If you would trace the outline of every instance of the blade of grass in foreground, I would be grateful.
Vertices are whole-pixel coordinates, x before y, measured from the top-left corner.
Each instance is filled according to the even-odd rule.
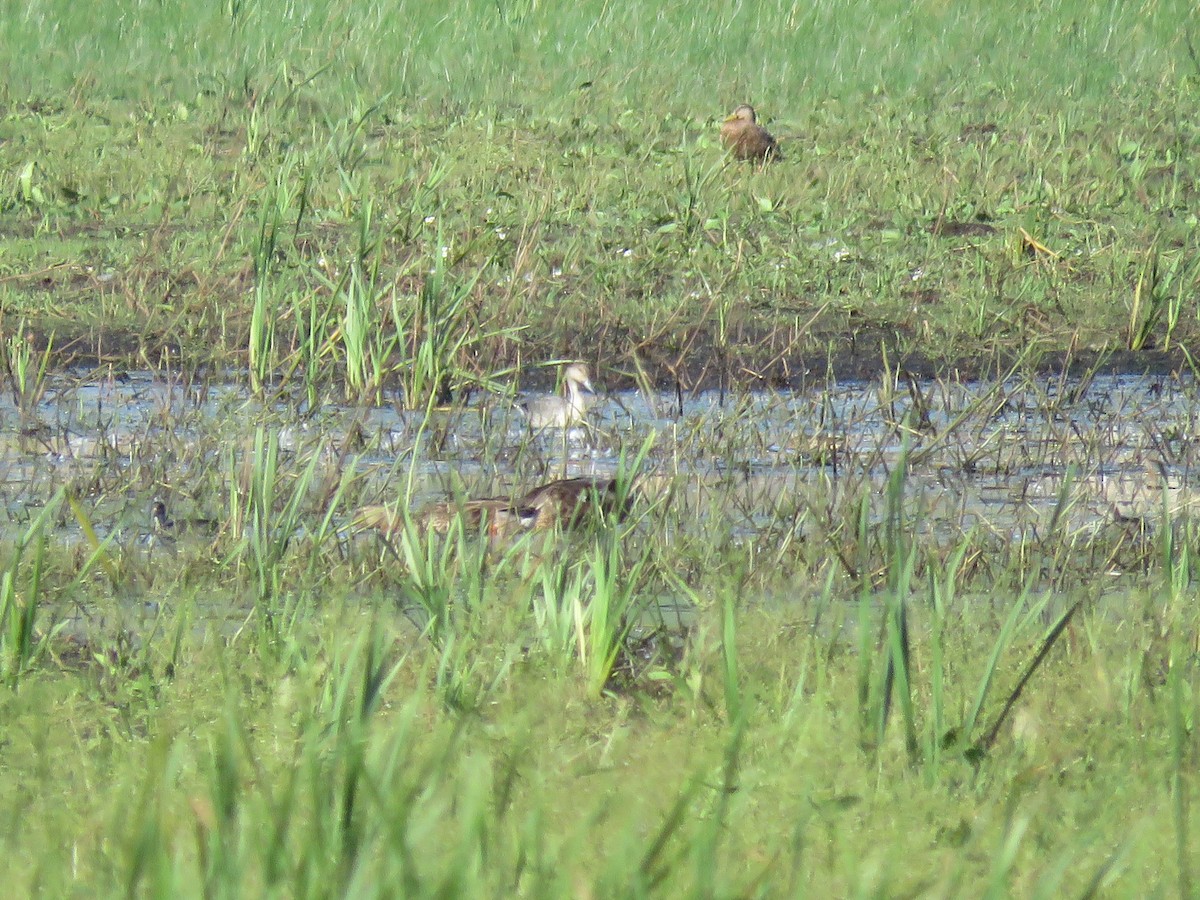
[[[41,588],[46,543],[44,532],[46,524],[61,504],[65,491],[60,489],[51,502],[42,509],[18,541],[7,567],[0,578],[0,673],[11,687],[16,687],[25,671],[38,654],[44,643],[35,641],[37,616],[42,599]],[[37,546],[31,571],[26,573],[22,564],[26,549],[35,541]],[[24,585],[24,596],[22,600],[22,582],[28,573],[28,583]]]
[[[932,615],[930,642],[930,669],[931,717],[928,727],[926,750],[927,772],[932,775],[937,771],[946,734],[945,717],[945,625],[948,612],[954,607],[958,575],[967,552],[972,543],[973,530],[967,534],[951,554],[945,565],[943,572],[939,574],[933,566],[929,567],[930,606]]]
[[[1070,606],[1050,629],[1037,653],[1011,692],[992,726],[981,740],[972,748],[975,753],[985,752],[993,746],[1004,722],[1031,679],[1048,655],[1074,616],[1085,602],[1081,599]]]
[[[1194,897],[1190,857],[1190,817],[1187,791],[1190,778],[1189,752],[1191,748],[1182,673],[1184,666],[1180,649],[1176,645],[1172,650],[1168,677],[1170,685],[1171,771],[1172,814],[1175,836],[1179,897]]]
[[[722,639],[722,651],[727,722],[734,723],[740,721],[743,712],[741,692],[739,682],[738,659],[736,643],[736,627],[734,607],[735,599],[731,590],[726,595],[723,606]]]
[[[586,657],[583,661],[586,672],[589,694],[597,698],[603,693],[622,647],[634,624],[637,593],[641,587],[641,574],[649,557],[644,554],[626,569],[620,534],[607,527],[599,534],[590,560],[593,595],[579,615],[580,624],[585,626]]]
[[[92,561],[98,561],[105,570],[114,586],[119,582],[120,578],[117,567],[107,553],[105,548],[113,541],[115,533],[101,543],[87,513],[74,495],[66,492],[65,496],[75,518],[92,550],[92,559],[87,563],[89,568]]]

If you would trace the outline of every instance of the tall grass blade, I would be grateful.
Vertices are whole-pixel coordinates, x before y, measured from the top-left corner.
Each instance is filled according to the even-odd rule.
[[[1053,648],[1077,612],[1083,607],[1084,599],[1079,599],[1064,612],[1050,629],[1034,657],[1010,693],[992,726],[973,747],[974,753],[985,752],[993,746],[1008,715],[1022,694],[1026,686]]]
[[[92,550],[93,559],[101,564],[114,586],[119,583],[120,575],[116,565],[107,552],[106,547],[114,540],[115,534],[110,535],[103,543],[99,538],[86,512],[76,497],[71,493],[66,493],[66,499],[79,526]]]
[[[1168,677],[1170,688],[1171,796],[1179,891],[1179,897],[1195,897],[1191,860],[1189,785],[1192,781],[1190,761],[1191,750],[1190,721],[1185,698],[1182,672],[1185,667],[1177,645],[1171,651]]]
[[[11,688],[16,688],[29,667],[39,655],[49,635],[40,642],[36,640],[38,615],[42,602],[42,580],[46,547],[45,528],[50,519],[57,511],[66,492],[61,488],[51,502],[44,506],[17,541],[12,556],[0,576],[0,675]],[[35,555],[31,569],[26,572],[25,555],[30,545],[36,543]]]
[[[722,650],[726,715],[728,722],[733,723],[740,721],[743,712],[742,697],[739,680],[739,668],[736,641],[737,637],[734,607],[735,601],[731,592],[726,594],[723,605],[722,636]]]

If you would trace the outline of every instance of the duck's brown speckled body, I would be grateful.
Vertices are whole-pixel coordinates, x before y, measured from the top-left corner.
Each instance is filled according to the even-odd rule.
[[[616,480],[609,478],[574,477],[551,482],[534,489],[521,498],[518,506],[536,511],[535,528],[543,530],[560,525],[567,529],[612,516],[620,517],[628,512],[628,497],[622,504],[620,500]]]
[[[418,530],[447,534],[455,521],[460,521],[465,531],[486,531],[493,544],[497,544],[534,524],[537,514],[533,509],[523,509],[506,499],[490,498],[465,501],[461,503],[442,502],[429,504],[414,515],[413,521]],[[359,529],[373,529],[388,537],[398,534],[404,527],[404,517],[398,508],[384,505],[362,507],[354,516],[354,526]]]
[[[737,107],[731,115],[725,119],[720,130],[721,142],[737,160],[766,162],[782,158],[775,138],[764,128],[758,124],[754,108],[746,103]]]
[[[576,477],[553,481],[535,488],[516,501],[498,498],[468,500],[460,503],[442,502],[429,504],[412,517],[419,532],[448,533],[455,522],[460,520],[465,531],[485,531],[494,547],[526,530],[545,531],[558,527],[570,529],[600,522],[609,517],[622,517],[628,512],[629,500],[620,501],[616,480],[609,478]],[[404,531],[404,514],[394,506],[376,505],[359,508],[354,517],[353,526],[358,530],[375,530],[387,538]]]

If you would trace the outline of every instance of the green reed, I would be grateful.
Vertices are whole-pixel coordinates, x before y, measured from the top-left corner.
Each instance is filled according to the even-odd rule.
[[[40,610],[45,600],[43,578],[48,538],[46,532],[47,525],[60,507],[66,492],[60,489],[52,501],[44,506],[33,519],[12,548],[10,557],[0,574],[0,677],[11,687],[17,687],[23,676],[46,647],[46,639],[52,631],[39,634],[37,629]],[[32,560],[26,557],[32,549]]]
[[[323,271],[317,271],[318,280],[340,301],[341,315],[337,332],[344,372],[347,399],[363,400],[371,398],[380,403],[383,383],[390,371],[391,357],[399,339],[386,328],[382,311],[390,294],[395,304],[394,295],[381,274],[381,246],[374,215],[374,202],[367,197],[358,209],[357,250],[352,259],[345,262],[345,271],[336,283]]]
[[[609,536],[596,543],[589,561],[591,581],[589,598],[586,606],[576,605],[577,648],[590,695],[599,697],[607,685],[618,656],[633,625],[632,610],[637,588],[637,572],[623,572],[621,549],[618,541]]]
[[[47,375],[53,354],[54,334],[50,334],[44,349],[39,354],[23,319],[11,334],[4,336],[0,332],[0,363],[15,405],[24,417],[30,416],[44,395]]]
[[[1183,255],[1176,253],[1163,253],[1156,247],[1147,252],[1136,282],[1130,310],[1127,345],[1132,350],[1141,350],[1160,341],[1160,331],[1162,348],[1169,351],[1174,336],[1180,325],[1186,285],[1195,285],[1198,270],[1195,264],[1185,264]]]
[[[1178,643],[1174,641],[1171,649],[1168,679],[1170,729],[1172,822],[1175,833],[1175,855],[1179,896],[1193,896],[1192,855],[1190,812],[1190,784],[1184,774],[1187,764],[1188,746],[1187,735],[1195,725],[1195,703],[1190,691],[1185,692],[1183,654]]]
[[[278,306],[276,292],[272,289],[275,260],[277,230],[281,225],[278,208],[270,204],[264,204],[260,212],[259,232],[254,255],[255,284],[248,337],[248,364],[252,390],[262,392],[270,381],[276,364],[275,351]]]
[[[233,501],[231,519],[235,528],[244,531],[236,552],[238,560],[247,560],[255,581],[257,602],[265,623],[272,622],[279,611],[274,604],[284,593],[284,561],[300,529],[309,501],[309,489],[315,480],[323,451],[319,448],[313,450],[305,466],[294,472],[286,472],[282,469],[278,430],[260,427],[256,429],[247,459],[238,465],[245,471],[244,495],[237,495]]]
[[[566,669],[572,661],[578,658],[586,585],[581,566],[568,564],[563,558],[548,558],[535,570],[535,588],[531,592],[531,609],[535,636],[542,651],[555,667]]]
[[[714,785],[711,811],[691,848],[691,862],[695,872],[696,896],[713,898],[719,895],[719,880],[717,874],[717,862],[720,857],[721,846],[727,837],[730,810],[742,776],[743,755],[746,733],[745,721],[739,718],[732,722],[725,744],[718,783]]]
[[[721,648],[723,682],[726,716],[728,721],[740,728],[743,711],[743,697],[741,688],[737,647],[737,632],[735,607],[736,599],[731,591],[725,595],[722,610]]]
[[[639,596],[642,585],[642,573],[648,559],[644,554],[627,563],[620,535],[614,527],[599,533],[583,564],[586,575],[586,586],[574,598],[573,611],[576,634],[576,647],[589,694],[597,698],[606,688],[614,666],[640,611]]]
[[[324,349],[327,345],[334,315],[331,303],[324,303],[318,297],[317,291],[309,292],[306,308],[295,312],[297,320],[303,322],[303,329],[298,341],[296,367],[300,368],[308,406],[312,408],[319,404],[321,387],[329,381],[330,373],[324,363]]]
[[[1199,532],[1195,522],[1189,519],[1176,520],[1171,516],[1169,492],[1164,487],[1161,513],[1157,527],[1160,565],[1167,592],[1167,610],[1173,614],[1179,609],[1182,602],[1191,595],[1196,568],[1196,557]]]
[[[440,646],[451,637],[453,604],[455,596],[454,581],[459,552],[465,550],[468,540],[461,518],[455,518],[444,538],[426,531],[410,515],[406,505],[400,511],[403,518],[402,527],[393,538],[402,567],[403,603],[412,603],[425,619],[419,623],[430,640]]]
[[[404,309],[393,303],[393,320],[398,342],[405,351],[404,359],[397,372],[406,405],[413,409],[428,409],[447,402],[464,388],[476,384],[495,391],[498,386],[490,376],[471,369],[469,362],[480,350],[499,340],[514,340],[525,326],[480,322],[475,300],[483,268],[462,279],[452,278],[448,271],[449,245],[440,244],[441,235],[432,269],[423,283],[419,296]]]
[[[343,300],[344,310],[338,334],[343,355],[347,398],[380,401],[384,382],[392,366],[391,356],[398,344],[398,337],[387,329],[380,311],[389,292],[380,284],[377,263],[355,259],[350,265],[334,293]]]
[[[573,659],[577,662],[591,696],[598,696],[607,689],[616,661],[627,648],[628,637],[642,615],[649,611],[642,595],[654,567],[656,549],[651,545],[629,543],[636,523],[621,523],[614,517],[599,524],[596,533],[589,535],[551,532],[542,540],[542,557],[533,574],[529,593],[534,639],[558,672],[566,669]],[[645,456],[635,453],[631,466],[619,465],[617,507],[622,509],[629,498],[630,482],[623,473],[637,470]]]
[[[963,563],[971,544],[969,534],[950,555],[943,570],[930,565],[928,573],[928,592],[931,617],[929,639],[929,706],[924,753],[928,772],[936,774],[947,734],[946,653],[945,639],[948,618],[956,613],[957,584]]]

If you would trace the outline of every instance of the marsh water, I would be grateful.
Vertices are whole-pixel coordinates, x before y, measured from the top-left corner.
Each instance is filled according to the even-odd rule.
[[[276,437],[284,471],[315,462],[318,481],[326,486],[353,465],[362,502],[393,502],[411,481],[414,506],[430,499],[520,491],[539,480],[577,474],[612,475],[649,442],[641,470],[646,484],[670,480],[698,518],[721,516],[735,537],[751,537],[778,518],[795,495],[829,503],[843,491],[883,488],[903,454],[907,466],[906,495],[926,527],[956,535],[972,527],[1018,538],[1054,518],[1078,530],[1186,511],[1196,505],[1198,390],[1192,378],[1115,376],[992,383],[845,383],[787,392],[601,393],[590,411],[590,427],[532,433],[519,407],[520,397],[476,393],[463,405],[427,416],[391,405],[352,406],[287,397],[264,403],[234,384],[191,384],[143,372],[104,377],[74,373],[50,379],[39,402],[22,410],[8,394],[1,398],[0,486],[9,529],[16,529],[63,483],[88,502],[97,532],[124,541],[146,532],[151,498],[167,498],[172,511],[217,516],[246,465],[256,431]]]

